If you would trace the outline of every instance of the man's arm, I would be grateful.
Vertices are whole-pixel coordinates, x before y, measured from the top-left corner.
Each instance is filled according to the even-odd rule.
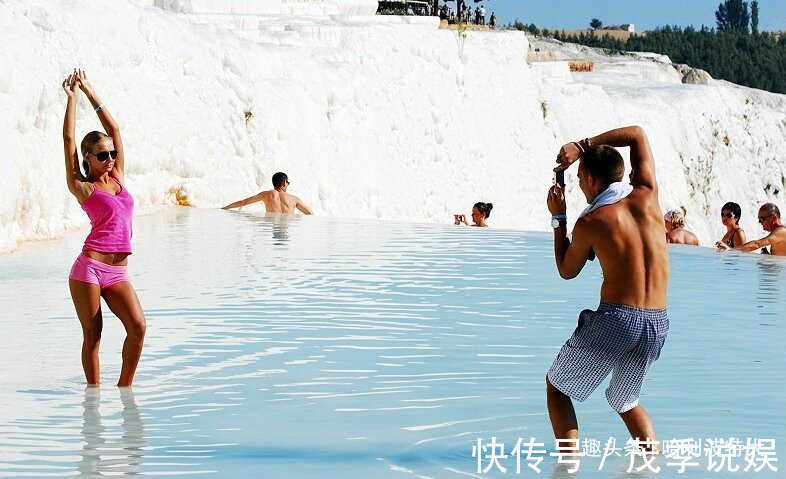
[[[774,233],[770,233],[767,237],[761,239],[748,242],[734,248],[723,248],[726,249],[730,249],[735,251],[748,252],[752,252],[771,245]]]
[[[579,219],[574,227],[572,244],[567,237],[567,225],[563,224],[554,230],[554,245],[556,265],[560,276],[564,279],[573,279],[580,273],[587,261],[590,253],[591,246],[587,229],[587,222],[583,219]],[[564,215],[566,210],[564,191],[559,185],[554,185],[549,191],[547,202],[550,212],[554,215]]]
[[[590,254],[591,247],[586,228],[586,220],[580,218],[574,227],[572,243],[567,237],[567,230],[566,226],[561,226],[554,230],[555,246],[555,257],[558,271],[562,278],[568,280],[577,277],[586,263]]]
[[[258,202],[262,200],[262,193],[237,201],[226,206],[221,209],[227,210],[240,207]]]
[[[296,203],[296,208],[304,214],[307,215],[313,215],[312,211],[297,197],[295,197]]]
[[[657,192],[654,161],[646,134],[642,128],[637,126],[630,126],[609,131],[588,139],[590,144],[594,146],[601,145],[606,145],[614,147],[631,147],[630,159],[632,169],[631,184],[635,187],[646,188]],[[583,139],[580,143],[573,142],[565,144],[561,149],[557,157],[558,166],[554,168],[554,172],[567,169],[570,165],[580,159],[582,152],[578,145],[585,149],[589,147]]]
[[[657,191],[657,186],[654,160],[647,135],[641,127],[637,126],[631,126],[608,131],[590,139],[591,145],[608,145],[614,147],[630,147],[630,159],[632,172],[631,183],[634,187],[641,187]]]

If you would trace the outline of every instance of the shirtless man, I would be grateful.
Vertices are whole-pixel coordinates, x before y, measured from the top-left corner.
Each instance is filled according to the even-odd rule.
[[[575,224],[572,242],[567,237],[566,203],[563,189],[558,183],[550,189],[547,201],[554,229],[556,263],[561,278],[572,279],[579,274],[592,251],[597,253],[604,274],[598,311],[586,310],[580,312],[578,326],[553,363],[546,377],[548,409],[556,439],[578,440],[578,425],[571,398],[583,402],[613,370],[606,397],[610,405],[622,418],[632,437],[645,442],[641,446],[651,451],[657,451],[655,427],[639,401],[642,383],[653,362],[659,357],[669,326],[666,309],[669,263],[658,196],[654,162],[647,136],[641,128],[633,126],[610,131],[589,139],[564,145],[558,154],[556,171],[564,170],[579,159],[578,178],[580,187],[590,205]],[[632,170],[631,185],[623,184],[624,161],[615,147],[629,147]]]
[[[685,229],[685,220],[684,213],[679,210],[670,210],[663,217],[666,230],[666,239],[668,243],[690,245],[695,246],[699,246],[698,238],[691,232]]]
[[[287,188],[290,183],[286,174],[282,172],[277,172],[272,176],[273,190],[263,191],[258,194],[230,204],[222,208],[225,210],[236,208],[262,201],[265,205],[267,213],[285,213],[289,214],[293,213],[296,208],[304,214],[309,215],[313,214],[309,208],[297,197],[286,192]]]
[[[747,252],[755,251],[770,246],[769,254],[780,256],[786,256],[786,228],[781,219],[779,208],[775,204],[769,203],[765,203],[760,209],[758,213],[758,220],[764,230],[771,233],[764,238],[745,243],[737,247],[731,248],[727,244],[720,242],[715,245],[721,250],[733,250]]]

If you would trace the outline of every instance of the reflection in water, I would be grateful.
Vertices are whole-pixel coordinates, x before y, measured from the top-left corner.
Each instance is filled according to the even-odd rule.
[[[277,215],[273,215],[272,222],[272,236],[275,241],[274,244],[280,246],[285,245],[289,238],[288,233],[289,222],[292,217],[291,215],[286,215],[281,214]]]
[[[267,213],[263,215],[245,212],[237,212],[237,216],[253,224],[256,231],[263,232],[268,234],[272,233],[273,244],[279,246],[286,245],[290,239],[289,234],[290,223],[298,222],[302,217],[298,215],[278,213]]]
[[[140,465],[144,452],[143,448],[147,443],[143,422],[131,388],[120,388],[120,395],[123,407],[121,412],[122,424],[122,432],[120,436],[107,434],[107,429],[103,424],[100,412],[100,387],[86,387],[85,392],[85,397],[82,403],[84,409],[83,416],[82,437],[84,442],[84,446],[81,452],[81,459],[78,465],[79,477],[89,478],[113,475],[133,476],[140,474]],[[113,437],[118,437],[118,440],[112,440]]]
[[[782,260],[775,258],[765,256],[761,256],[756,262],[759,272],[758,290],[756,296],[756,300],[757,310],[762,319],[774,320],[780,313],[779,304],[781,275],[784,264]]]

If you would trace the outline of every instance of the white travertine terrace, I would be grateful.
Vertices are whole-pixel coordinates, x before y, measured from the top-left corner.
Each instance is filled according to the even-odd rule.
[[[295,193],[321,215],[451,223],[455,212],[467,213],[476,200],[495,203],[490,226],[549,231],[550,218],[544,200],[557,150],[563,143],[625,124],[639,124],[647,130],[655,153],[662,207],[686,207],[688,225],[706,246],[721,237],[720,206],[731,200],[743,205],[743,225],[751,238],[762,234],[754,215],[759,204],[771,200],[786,209],[786,97],[718,81],[710,85],[686,85],[668,59],[655,56],[612,57],[581,47],[539,45],[543,59],[563,60],[526,62],[532,54],[528,37],[519,32],[442,30],[435,18],[374,16],[375,2],[355,1],[76,0],[68,3],[37,0],[3,3],[0,32],[6,63],[0,74],[0,206],[0,251],[9,251],[25,240],[53,238],[88,222],[64,184],[61,133],[65,96],[59,85],[72,67],[82,66],[123,129],[128,158],[127,182],[141,214],[180,204],[213,208],[270,187],[270,175],[279,170],[289,173]],[[78,109],[77,137],[101,126],[84,99]],[[572,170],[568,174],[569,216],[574,219],[585,205]],[[588,58],[596,63],[591,73],[570,73],[567,59]]]

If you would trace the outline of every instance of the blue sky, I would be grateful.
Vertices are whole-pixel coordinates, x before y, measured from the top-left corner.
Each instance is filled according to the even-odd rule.
[[[600,18],[606,25],[628,23],[634,23],[638,32],[667,24],[685,26],[692,25],[699,27],[704,24],[710,27],[716,26],[714,13],[722,0],[518,0],[485,0],[486,8],[490,11],[496,11],[500,23],[505,24],[518,18],[528,24],[533,22],[540,27],[567,29],[588,28],[591,18]],[[786,0],[759,0],[760,18],[760,31],[786,30]]]

